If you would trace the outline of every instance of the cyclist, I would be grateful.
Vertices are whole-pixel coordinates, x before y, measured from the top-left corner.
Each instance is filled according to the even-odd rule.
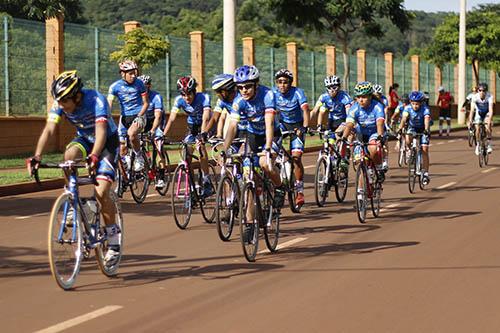
[[[215,192],[209,178],[209,169],[206,149],[204,144],[208,136],[207,132],[204,131],[204,121],[207,121],[211,114],[211,106],[210,97],[208,94],[196,91],[197,83],[194,77],[188,76],[183,76],[178,79],[177,86],[180,95],[176,97],[167,123],[163,133],[166,137],[180,110],[182,110],[188,115],[187,119],[188,131],[184,141],[191,144],[196,144],[200,157],[199,157],[201,169],[203,174],[203,196],[210,196]],[[188,147],[188,155],[192,154],[193,150],[191,147]]]
[[[389,103],[387,97],[383,95],[383,89],[382,85],[378,84],[373,84],[373,95],[375,99],[384,105],[384,111],[386,122],[385,124],[386,128],[385,136],[389,130],[390,132],[390,127],[389,120],[390,122]],[[388,171],[388,155],[389,153],[387,145],[387,137],[384,142],[383,149],[383,162],[382,166],[384,171]]]
[[[410,104],[409,98],[408,94],[403,94],[400,100],[398,105],[394,110],[394,112],[391,118],[391,126],[399,122],[405,107]]]
[[[155,185],[156,189],[161,189],[165,187],[165,183],[163,178],[165,173],[165,159],[163,155],[163,131],[165,124],[165,113],[163,103],[163,97],[158,92],[151,89],[152,83],[152,78],[148,75],[142,75],[138,77],[145,85],[148,96],[148,100],[150,101],[146,114],[146,124],[143,132],[149,132],[150,136],[154,138],[154,143],[160,153],[158,156],[159,160],[159,167],[158,171],[161,176],[157,181]]]
[[[373,85],[369,82],[366,81],[357,83],[354,89],[354,95],[356,99],[349,111],[346,121],[346,127],[343,133],[342,139],[346,140],[357,124],[358,139],[364,143],[369,143],[368,150],[371,158],[375,164],[381,180],[385,178],[382,166],[382,157],[381,150],[386,138],[385,135],[385,120],[384,105],[373,97]]]
[[[120,153],[127,167],[130,168],[130,162],[126,147],[127,136],[129,136],[135,155],[134,171],[141,171],[144,167],[145,162],[140,151],[139,133],[141,133],[145,126],[145,115],[149,105],[146,88],[141,80],[137,79],[138,71],[137,65],[134,61],[126,60],[119,64],[120,73],[122,78],[112,84],[109,88],[108,97],[109,109],[112,110],[112,106],[115,95],[120,103],[121,114],[119,127],[120,143]]]
[[[304,169],[302,161],[302,155],[304,151],[305,138],[305,134],[308,130],[309,124],[309,109],[306,97],[303,90],[292,85],[293,79],[293,73],[287,69],[280,69],[275,74],[276,87],[273,88],[276,104],[276,110],[279,115],[280,127],[287,131],[294,131],[290,138],[291,152],[295,168],[294,169],[296,181],[295,186],[297,193],[295,205],[299,209],[304,205],[304,185],[303,181],[304,173]]]
[[[389,98],[388,113],[385,117],[392,122],[393,117],[392,117],[395,112],[396,108],[401,105],[400,104],[401,100],[398,94],[398,90],[399,86],[397,83],[395,83],[389,87]],[[391,125],[393,124],[388,124]]]
[[[480,83],[478,86],[478,92],[472,97],[471,104],[471,111],[469,115],[469,123],[474,123],[476,130],[476,141],[477,143],[475,151],[476,155],[479,155],[479,144],[480,140],[479,125],[484,122],[486,126],[486,130],[488,141],[487,152],[490,153],[492,152],[491,140],[492,135],[492,131],[493,103],[493,97],[488,91],[488,85],[485,83]]]
[[[95,173],[97,182],[95,189],[96,198],[100,205],[110,247],[105,256],[105,264],[112,267],[120,257],[119,235],[120,231],[115,222],[115,207],[109,194],[110,189],[115,177],[116,160],[119,144],[117,128],[111,116],[105,97],[97,91],[83,88],[82,80],[78,75],[76,69],[59,74],[53,82],[51,88],[51,93],[55,101],[49,112],[46,124],[37,144],[34,156],[30,158],[28,167],[30,174],[33,169],[37,169],[42,159],[42,154],[46,147],[50,138],[55,135],[57,127],[61,120],[63,115],[70,123],[76,127],[76,136],[66,147],[63,160],[70,160],[85,159],[91,171]]]
[[[399,133],[401,133],[404,126],[408,123],[408,126],[406,138],[406,144],[409,148],[415,134],[422,134],[420,144],[421,144],[423,160],[422,183],[426,186],[430,181],[429,172],[429,153],[430,131],[431,112],[428,106],[424,104],[425,95],[419,91],[414,91],[409,94],[410,105],[406,106],[403,112],[403,116],[399,128]]]
[[[276,112],[275,97],[271,89],[259,84],[259,79],[260,75],[258,69],[254,66],[245,65],[236,69],[234,78],[239,94],[234,101],[231,110],[230,121],[224,144],[224,151],[227,151],[236,135],[237,129],[237,124],[242,121],[247,121],[247,144],[250,151],[256,153],[264,150],[267,155],[253,161],[254,165],[260,165],[275,186],[275,205],[280,208],[283,204],[285,192],[278,172],[273,167],[271,159],[271,147],[272,149],[275,130],[275,116]]]
[[[436,103],[440,108],[439,117],[439,136],[442,136],[443,125],[443,121],[446,120],[447,124],[447,136],[451,135],[450,134],[451,126],[451,104],[453,103],[454,99],[450,92],[447,92],[443,86],[438,87],[438,95]]]
[[[468,110],[470,114],[471,102],[473,97],[477,92],[477,87],[475,86],[473,86],[470,93],[467,96],[462,106],[461,111],[465,113],[466,113]],[[469,128],[472,128],[473,124],[469,122]],[[469,119],[469,116],[466,115],[466,118]]]

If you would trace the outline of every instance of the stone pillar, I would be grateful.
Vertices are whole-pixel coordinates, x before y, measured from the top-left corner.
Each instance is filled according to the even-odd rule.
[[[246,65],[255,65],[255,48],[254,39],[251,37],[244,37],[242,38],[243,46],[243,64]]]
[[[494,71],[489,71],[489,82],[490,80],[489,87],[488,87],[491,94],[493,98],[493,102],[496,103],[496,93],[497,73]]]
[[[476,59],[473,64],[472,67],[472,79],[473,81],[472,85],[477,87],[479,83],[478,80],[479,79],[476,79],[474,68],[477,70],[478,76],[479,78],[479,61]],[[468,92],[471,87],[466,86],[466,95],[467,97]]]
[[[442,73],[441,69],[437,66],[435,66],[434,73],[434,77],[435,87],[434,87],[436,95],[440,86],[442,86]],[[433,103],[436,101],[431,101],[429,102]],[[451,92],[451,87],[449,87],[450,90]]]
[[[125,34],[133,30],[141,27],[141,23],[137,21],[128,21],[123,23],[124,27]]]
[[[47,110],[49,110],[54,102],[50,92],[51,85],[54,80],[64,69],[64,19],[62,15],[57,17],[46,19],[46,72]]]
[[[329,45],[325,47],[326,61],[326,75],[328,76],[332,75],[336,75],[336,47],[334,46]]]
[[[358,49],[356,55],[357,53],[357,81],[359,82],[366,81],[366,50],[362,49]]]
[[[394,85],[394,57],[392,52],[386,52],[385,54],[384,52],[385,68],[385,91],[389,92],[390,86]],[[403,83],[398,83],[401,84]]]
[[[204,33],[201,31],[194,31],[190,32],[190,36],[191,56],[191,74],[196,80],[198,84],[197,91],[204,91],[204,79],[205,81],[204,72],[205,63],[204,60]]]
[[[411,56],[412,70],[412,90],[420,90],[420,76],[419,78],[420,70],[420,59],[419,55],[413,55]]]
[[[459,90],[459,66],[458,64],[453,67],[454,71],[453,75],[454,79],[454,92],[453,96],[457,99],[458,102]],[[450,91],[451,91],[451,87],[446,88]]]
[[[290,42],[286,44],[287,52],[287,64],[288,70],[292,71],[292,72],[294,76],[294,80],[293,85],[297,86],[299,81],[298,64],[298,55],[297,44],[294,42]]]

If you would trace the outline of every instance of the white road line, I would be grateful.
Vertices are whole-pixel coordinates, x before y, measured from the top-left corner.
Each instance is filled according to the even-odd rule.
[[[451,140],[447,142],[451,143],[456,142],[458,140],[453,139],[455,140]]]
[[[150,194],[146,196],[146,198],[155,197],[159,196],[159,194]]]
[[[452,186],[456,184],[456,182],[451,182],[446,184],[445,184],[438,187],[436,188],[439,190],[447,188]]]
[[[35,214],[26,216],[19,216],[15,217],[16,220],[20,220],[32,218],[32,217],[43,216],[48,215],[48,213],[37,213],[39,214]]]
[[[297,243],[301,242],[307,239],[308,238],[303,237],[299,237],[289,241],[279,244],[278,243],[277,250],[285,248]],[[268,253],[271,252],[267,249],[261,251],[259,251],[258,254]]]
[[[481,171],[481,173],[485,174],[495,170],[499,168],[496,167],[492,167],[494,168],[491,168]]]
[[[388,205],[381,209],[381,212],[384,212],[390,209],[400,206],[400,204],[399,203],[396,203]]]
[[[107,314],[123,308],[123,306],[114,305],[110,305],[83,315],[74,318],[35,332],[36,333],[53,333],[60,332],[67,329],[96,318]]]
[[[443,142],[438,142],[437,145],[443,145],[445,143]]]
[[[314,165],[307,165],[309,166],[304,166],[304,169],[314,168],[316,166]]]

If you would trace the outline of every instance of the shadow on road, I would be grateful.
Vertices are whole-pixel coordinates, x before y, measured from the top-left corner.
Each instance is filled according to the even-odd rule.
[[[347,234],[353,234],[371,231],[377,230],[382,227],[375,225],[333,225],[331,226],[317,226],[290,228],[280,231],[280,237],[285,237],[303,235],[313,233],[324,233]]]

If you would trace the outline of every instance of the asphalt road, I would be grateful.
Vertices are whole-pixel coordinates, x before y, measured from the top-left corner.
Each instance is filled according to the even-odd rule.
[[[122,203],[126,227],[124,256],[119,275],[111,280],[103,276],[93,259],[85,261],[74,290],[65,292],[58,288],[51,276],[48,264],[46,238],[49,209],[60,190],[0,198],[0,331],[5,332],[32,332],[37,330],[79,332],[399,332],[498,332],[500,328],[500,225],[499,221],[500,153],[494,150],[488,167],[480,169],[476,157],[465,141],[464,132],[456,132],[449,138],[432,137],[431,158],[431,182],[428,189],[412,195],[408,191],[406,181],[407,170],[397,168],[393,152],[384,191],[381,216],[362,225],[357,220],[351,186],[345,203],[337,204],[332,194],[326,207],[318,208],[313,202],[313,182],[316,153],[305,154],[306,176],[306,205],[298,216],[285,209],[280,242],[284,247],[276,254],[260,253],[255,263],[247,263],[243,256],[237,231],[229,244],[219,241],[214,225],[204,224],[198,212],[185,232],[175,226],[167,199],[152,194],[143,205],[136,205],[128,195]]]

